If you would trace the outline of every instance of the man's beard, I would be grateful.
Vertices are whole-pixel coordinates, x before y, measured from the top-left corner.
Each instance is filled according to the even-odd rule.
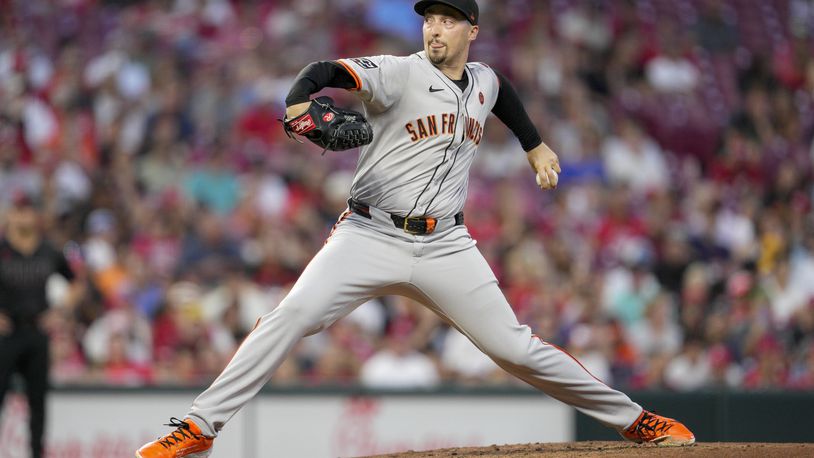
[[[446,49],[444,49],[444,52],[436,54],[429,52],[428,55],[429,60],[435,65],[439,65],[443,63],[447,60],[448,54]]]
[[[445,63],[449,61],[450,55],[450,51],[448,44],[434,38],[431,38],[429,42],[425,42],[426,50],[426,54],[431,63],[437,66]],[[440,44],[444,47],[434,49],[432,46],[434,44]]]

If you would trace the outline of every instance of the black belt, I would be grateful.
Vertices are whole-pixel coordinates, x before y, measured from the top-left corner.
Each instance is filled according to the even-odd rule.
[[[396,227],[402,229],[406,232],[415,235],[425,235],[433,233],[436,228],[437,222],[437,218],[427,217],[423,216],[419,217],[404,217],[393,214],[389,214]],[[369,206],[356,201],[351,198],[348,201],[348,206],[351,211],[360,215],[371,220],[370,210]],[[455,226],[464,224],[464,213],[460,212],[454,215]]]

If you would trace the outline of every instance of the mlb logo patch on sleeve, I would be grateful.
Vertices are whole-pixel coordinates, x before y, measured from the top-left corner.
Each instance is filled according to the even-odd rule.
[[[377,65],[370,60],[371,59],[363,58],[353,58],[351,60],[363,68],[368,69],[372,69],[377,68]]]

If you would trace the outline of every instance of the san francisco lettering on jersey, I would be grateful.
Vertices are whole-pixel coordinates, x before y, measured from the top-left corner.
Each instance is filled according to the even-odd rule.
[[[456,128],[456,115],[452,113],[445,113],[441,115],[428,115],[417,119],[406,124],[405,129],[410,136],[410,140],[414,142],[441,135],[454,135]],[[476,119],[465,115],[461,117],[465,127],[465,136],[478,146],[480,142],[483,134],[483,128],[480,122]],[[437,121],[440,119],[440,127]]]

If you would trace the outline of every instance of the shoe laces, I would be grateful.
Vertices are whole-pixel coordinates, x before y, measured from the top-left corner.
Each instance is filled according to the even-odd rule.
[[[176,427],[176,430],[160,439],[159,442],[165,449],[169,449],[188,440],[198,440],[203,437],[192,432],[189,423],[181,420],[175,417],[171,417],[170,422],[164,426]]]
[[[649,412],[645,411],[641,419],[634,426],[632,433],[643,439],[647,439],[649,437],[668,430],[672,427],[671,423],[666,419],[657,415],[652,414]]]

